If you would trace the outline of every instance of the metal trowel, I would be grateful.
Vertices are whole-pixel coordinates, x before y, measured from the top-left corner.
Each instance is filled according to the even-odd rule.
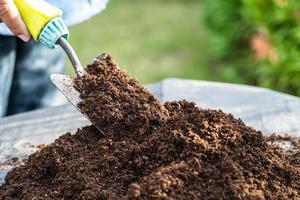
[[[35,41],[39,41],[46,46],[53,49],[60,46],[64,50],[71,62],[77,77],[80,78],[86,73],[79,60],[75,52],[72,47],[67,40],[69,37],[69,33],[68,29],[64,23],[61,18],[62,14],[62,11],[43,0],[14,0],[14,4],[15,3],[28,29]],[[84,113],[79,109],[77,105],[82,101],[80,97],[80,93],[74,88],[74,79],[69,76],[60,74],[51,74],[50,78],[54,84],[73,105],[90,121],[94,124],[92,120]],[[104,135],[102,131],[97,127],[102,134]]]

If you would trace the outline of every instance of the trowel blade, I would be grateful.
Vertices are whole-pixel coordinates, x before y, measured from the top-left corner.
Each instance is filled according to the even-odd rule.
[[[94,124],[96,127],[105,138],[106,138],[106,136],[100,127],[96,126],[91,119],[83,112],[82,112],[78,106],[78,105],[82,100],[80,97],[80,92],[75,89],[74,84],[74,79],[69,76],[60,74],[51,74],[50,77],[51,80],[54,84],[62,93],[75,108],[82,114],[93,124]]]
[[[80,110],[77,105],[82,101],[80,97],[80,93],[74,87],[74,78],[73,80],[70,76],[59,74],[51,74],[50,77],[51,80],[54,84],[62,93],[69,101],[71,103],[80,111]]]

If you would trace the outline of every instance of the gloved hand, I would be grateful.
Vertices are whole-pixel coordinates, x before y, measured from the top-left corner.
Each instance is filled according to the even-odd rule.
[[[21,39],[26,42],[27,41],[30,39],[30,34],[19,13],[16,7],[12,1],[8,0],[0,0],[0,20],[4,22],[7,27],[17,36]]]

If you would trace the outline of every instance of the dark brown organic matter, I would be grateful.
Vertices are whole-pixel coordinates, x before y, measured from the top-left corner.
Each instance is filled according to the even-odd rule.
[[[194,103],[183,101],[168,102],[163,105],[136,81],[118,68],[109,55],[101,55],[93,64],[88,67],[88,73],[83,80],[76,80],[76,88],[81,91],[83,101],[80,106],[97,124],[108,138],[103,137],[93,125],[79,129],[75,135],[68,133],[60,137],[53,143],[45,147],[29,157],[24,166],[18,167],[8,174],[5,184],[0,187],[0,199],[250,199],[300,199],[300,182],[299,151],[287,151],[275,144],[271,144],[276,138],[265,138],[261,133],[245,125],[242,121],[220,111],[197,108]]]
[[[111,55],[103,54],[95,59],[94,63],[87,67],[88,75],[76,80],[76,87],[81,93],[81,97],[83,100],[79,106],[82,111],[87,114],[94,124],[100,127],[106,136],[115,137],[119,137],[123,135],[136,135],[137,140],[141,135],[150,133],[154,129],[168,116],[168,112],[152,94],[145,88],[139,84],[137,80],[129,76],[123,71],[117,67],[116,63],[112,59]]]

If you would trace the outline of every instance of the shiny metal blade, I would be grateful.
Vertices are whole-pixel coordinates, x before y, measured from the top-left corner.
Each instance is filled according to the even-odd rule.
[[[80,92],[75,89],[74,84],[74,78],[73,80],[70,76],[59,74],[51,74],[50,77],[51,80],[54,84],[62,93],[74,107],[86,117],[89,121],[95,125],[97,123],[93,123],[93,121],[83,112],[79,109],[78,105],[82,100],[80,97]],[[107,138],[103,131],[102,131],[100,127],[96,126],[96,127],[105,138]]]
[[[70,76],[59,74],[51,74],[50,78],[51,80],[54,84],[73,105],[80,111],[80,109],[76,106],[83,100],[81,100],[79,91],[77,91],[74,87],[74,78],[73,80]]]

